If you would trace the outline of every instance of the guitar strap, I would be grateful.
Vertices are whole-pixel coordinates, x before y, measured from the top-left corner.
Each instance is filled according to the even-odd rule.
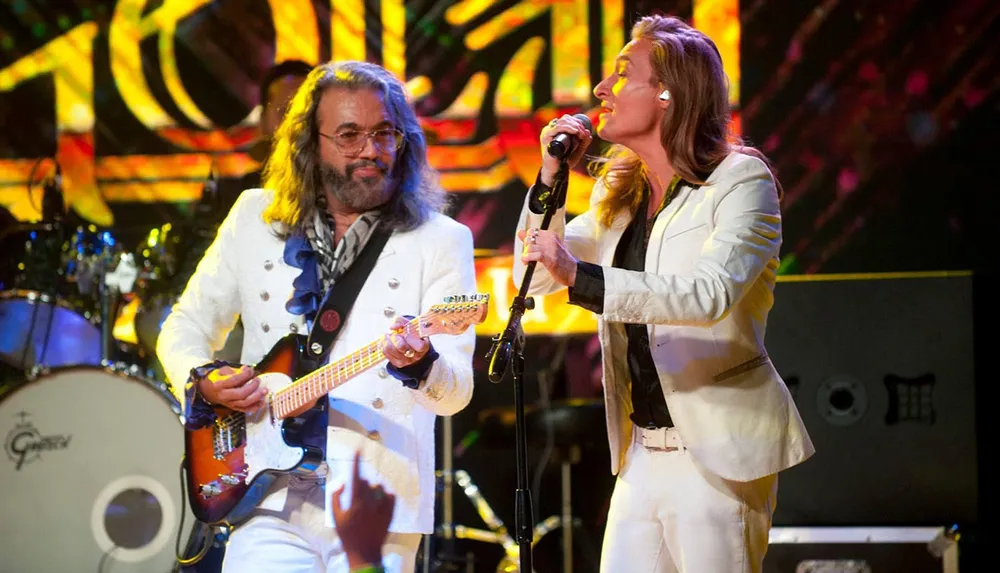
[[[316,314],[306,345],[306,353],[311,361],[324,362],[345,320],[353,306],[360,291],[366,282],[392,231],[379,225],[375,230],[352,265],[339,277],[325,296]]]

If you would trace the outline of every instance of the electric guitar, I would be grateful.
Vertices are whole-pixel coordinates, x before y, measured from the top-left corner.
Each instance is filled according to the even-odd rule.
[[[304,445],[293,438],[297,418],[289,416],[326,396],[329,392],[384,361],[385,357],[380,347],[381,337],[344,357],[318,368],[305,351],[306,335],[290,334],[280,340],[254,368],[261,382],[269,391],[266,405],[253,414],[246,414],[223,407],[215,407],[216,422],[203,428],[185,431],[185,451],[188,494],[192,511],[197,520],[210,525],[239,523],[259,504],[274,481],[284,474],[309,474],[324,461],[324,451]],[[412,320],[404,327],[424,337],[439,334],[460,334],[472,325],[482,323],[487,316],[489,295],[447,297],[445,303],[432,306],[427,312]]]

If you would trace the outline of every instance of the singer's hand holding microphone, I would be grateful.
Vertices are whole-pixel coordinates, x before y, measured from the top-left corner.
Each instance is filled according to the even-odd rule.
[[[591,123],[588,117],[582,114],[571,115],[564,115],[553,120],[542,129],[540,136],[542,160],[541,175],[541,182],[550,187],[560,166],[560,160],[568,151],[567,164],[569,168],[574,167],[581,159],[592,141]]]
[[[544,127],[540,136],[542,154],[541,183],[551,187],[560,166],[560,158],[566,157],[567,166],[571,168],[580,161],[592,141],[591,123],[588,117],[582,114],[573,116],[565,115],[554,120]],[[578,261],[566,247],[560,237],[551,231],[530,228],[518,231],[518,236],[524,246],[521,259],[525,264],[535,260],[542,265],[557,282],[571,288],[575,282]]]

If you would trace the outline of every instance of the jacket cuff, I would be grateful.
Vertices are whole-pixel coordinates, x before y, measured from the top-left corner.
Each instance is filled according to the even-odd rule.
[[[529,199],[528,203],[529,209],[533,214],[540,215],[544,214],[545,210],[545,205],[542,199],[548,196],[548,194],[553,192],[553,188],[541,182],[540,175],[541,171],[539,168],[535,182],[529,190]],[[566,193],[561,193],[561,200],[557,208],[561,208],[565,205],[566,199]]]
[[[198,381],[206,377],[213,371],[225,366],[234,367],[239,367],[239,365],[219,360],[191,369],[185,388],[185,427],[191,430],[203,428],[213,423],[216,419],[214,407],[203,398],[198,390]]]
[[[434,362],[439,358],[439,355],[434,349],[432,345],[428,347],[428,352],[418,361],[401,369],[389,362],[386,368],[387,372],[402,383],[406,387],[414,390],[419,389],[421,382],[427,379]]]
[[[605,291],[605,281],[602,267],[593,263],[578,261],[574,287],[569,287],[569,303],[586,309],[597,314],[602,314]]]

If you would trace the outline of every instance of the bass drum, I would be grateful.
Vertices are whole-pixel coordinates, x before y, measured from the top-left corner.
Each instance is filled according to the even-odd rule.
[[[0,392],[0,435],[4,435],[5,458],[0,466],[0,480],[6,492],[0,498],[0,550],[3,571],[44,571],[167,572],[175,565],[175,544],[182,513],[188,528],[195,523],[182,494],[179,471],[185,445],[179,405],[164,384],[133,378],[93,366],[59,369]]]

